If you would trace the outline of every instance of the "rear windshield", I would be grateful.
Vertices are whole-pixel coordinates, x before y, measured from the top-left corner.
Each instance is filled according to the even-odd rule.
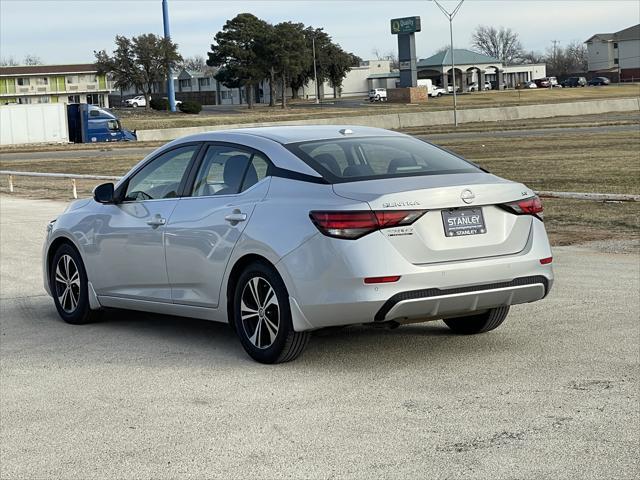
[[[436,146],[415,138],[414,137],[372,137],[333,139],[298,143],[287,145],[288,149],[304,161],[331,183],[350,182],[371,179],[427,175],[433,175],[482,172],[480,168],[465,160]]]

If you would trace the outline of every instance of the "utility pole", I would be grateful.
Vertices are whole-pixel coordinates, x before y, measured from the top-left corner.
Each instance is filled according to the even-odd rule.
[[[457,112],[457,98],[456,85],[455,64],[454,57],[453,36],[453,32],[452,23],[454,18],[463,4],[464,0],[460,0],[460,1],[456,7],[451,13],[446,10],[437,0],[433,0],[438,7],[449,20],[450,32],[450,44],[451,66],[451,70],[453,78],[453,92],[454,114],[454,126],[458,127]]]
[[[317,80],[316,56],[315,45],[315,31],[312,37],[313,62],[314,75],[315,93],[315,103],[318,104],[319,102],[319,88]]]
[[[552,40],[553,48],[553,57],[554,67],[557,68],[557,45],[561,42],[558,40]]]
[[[169,66],[167,74],[167,91],[169,106],[171,111],[174,112],[176,111],[176,107],[174,85],[171,68]],[[169,16],[168,11],[168,5],[167,0],[162,0],[163,20],[164,31],[164,35],[165,39],[170,40]]]

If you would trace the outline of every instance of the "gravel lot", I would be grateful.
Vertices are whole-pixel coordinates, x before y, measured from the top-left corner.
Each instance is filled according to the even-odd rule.
[[[391,331],[357,327],[315,335],[304,355],[294,363],[264,367],[249,360],[227,326],[195,320],[119,311],[110,312],[101,323],[79,327],[63,324],[41,286],[40,250],[45,224],[65,207],[62,203],[0,196],[0,475],[1,479],[178,478],[538,478],[639,478],[640,266],[637,248],[615,247],[603,253],[601,245],[555,248],[556,285],[547,300],[514,308],[507,323],[495,332],[473,337],[455,337],[439,322],[402,327]]]

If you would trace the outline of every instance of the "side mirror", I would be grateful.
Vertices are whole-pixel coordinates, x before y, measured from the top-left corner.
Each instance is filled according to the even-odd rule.
[[[99,203],[107,204],[114,203],[114,183],[104,183],[94,188],[93,194],[94,200]]]

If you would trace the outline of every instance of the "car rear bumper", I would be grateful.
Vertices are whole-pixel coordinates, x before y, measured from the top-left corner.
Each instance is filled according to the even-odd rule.
[[[374,317],[376,322],[396,320],[397,321],[419,319],[441,318],[445,316],[464,314],[492,308],[532,302],[544,298],[549,289],[549,280],[543,276],[532,276],[519,278],[509,282],[448,289],[433,288],[399,293],[387,300]]]
[[[543,223],[535,220],[526,247],[519,253],[494,257],[421,265],[408,263],[388,242],[381,242],[381,232],[375,232],[356,241],[337,240],[318,234],[286,256],[276,265],[288,288],[294,327],[298,331],[309,330],[333,326],[396,320],[434,319],[455,316],[496,307],[531,302],[542,299],[551,289],[554,277],[551,264],[541,264],[540,260],[552,256]],[[364,278],[400,274],[400,279],[394,283],[364,284]]]

